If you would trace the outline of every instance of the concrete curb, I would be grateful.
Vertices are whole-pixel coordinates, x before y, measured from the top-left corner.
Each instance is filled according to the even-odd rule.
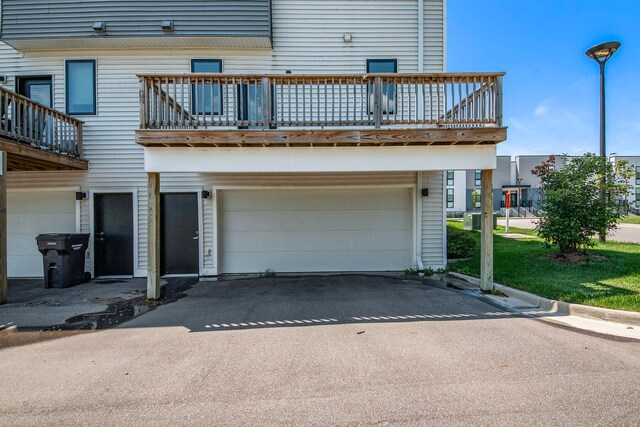
[[[573,315],[593,319],[602,320],[636,326],[640,326],[640,312],[633,312],[595,307],[572,303],[548,299],[534,294],[508,287],[494,282],[494,288],[498,291],[502,292],[510,297],[521,300],[535,307],[538,307],[544,310],[564,315]],[[477,278],[458,273],[450,272],[449,275],[458,279],[480,286],[480,280]]]
[[[0,339],[2,339],[6,338],[10,335],[17,332],[18,331],[17,326],[14,325],[0,330]]]

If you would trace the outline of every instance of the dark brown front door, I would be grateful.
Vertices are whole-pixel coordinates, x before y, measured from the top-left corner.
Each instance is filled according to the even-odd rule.
[[[161,195],[161,274],[199,274],[199,244],[198,207],[198,193],[167,193]]]
[[[94,253],[95,273],[96,277],[107,276],[133,275],[133,197],[131,193],[107,193],[103,194],[94,194],[94,201],[95,223],[94,230]]]

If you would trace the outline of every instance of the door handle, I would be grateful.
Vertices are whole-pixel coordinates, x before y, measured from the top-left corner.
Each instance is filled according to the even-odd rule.
[[[98,236],[99,236],[97,240],[100,241],[105,241],[104,234],[104,232],[100,232],[99,234],[98,232]]]
[[[191,238],[194,240],[198,240],[199,238],[199,231],[196,231],[196,233],[195,237]]]

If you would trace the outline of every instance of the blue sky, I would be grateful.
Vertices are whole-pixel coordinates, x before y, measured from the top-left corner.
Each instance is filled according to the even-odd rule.
[[[640,0],[448,0],[448,48],[447,71],[507,71],[504,83],[504,120],[509,129],[507,141],[499,145],[499,155],[563,153],[580,154],[599,151],[599,73],[597,64],[583,53],[593,45],[610,40],[621,41],[622,47],[606,65],[607,139],[607,152],[622,155],[640,155]]]

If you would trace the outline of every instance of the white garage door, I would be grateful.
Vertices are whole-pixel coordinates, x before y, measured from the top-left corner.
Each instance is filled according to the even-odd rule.
[[[37,192],[19,193],[9,192],[7,201],[8,223],[8,277],[43,277],[42,257],[37,248],[35,239],[38,234],[45,233],[63,233],[76,232],[75,196],[74,192]]]
[[[411,254],[412,231],[411,220],[411,190],[407,188],[395,189],[301,190],[243,190],[222,192],[220,218],[221,216],[220,257],[222,273],[250,273],[261,272],[269,268],[277,272],[378,271],[393,271],[404,270],[412,265]]]

